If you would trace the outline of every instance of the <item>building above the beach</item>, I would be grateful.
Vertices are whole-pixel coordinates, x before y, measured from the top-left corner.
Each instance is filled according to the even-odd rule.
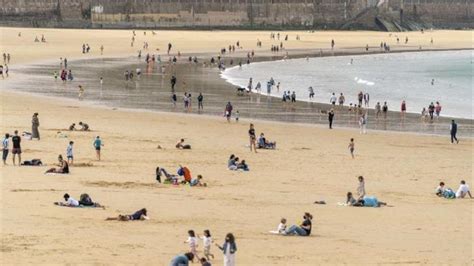
[[[469,0],[132,0],[15,0],[0,0],[0,25],[7,26],[94,28],[148,28],[152,29],[165,28],[228,29],[270,29],[274,30],[287,29],[359,29],[391,31],[419,30],[423,28],[474,28],[474,2]]]

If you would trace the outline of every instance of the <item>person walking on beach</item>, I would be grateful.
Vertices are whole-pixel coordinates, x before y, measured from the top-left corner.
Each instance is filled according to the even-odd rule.
[[[93,145],[96,151],[96,155],[99,162],[101,159],[101,147],[105,145],[102,144],[102,139],[101,141],[100,136],[97,136],[93,143]]]
[[[366,134],[367,132],[366,128],[367,126],[367,120],[365,114],[364,114],[360,116],[359,120],[360,134]]]
[[[453,144],[455,140],[457,144],[458,142],[459,144],[459,142],[456,136],[457,132],[457,125],[455,121],[456,120],[452,120],[450,127],[451,143]]]
[[[103,55],[104,47],[102,44],[100,48],[101,54],[102,55]]]
[[[84,91],[85,91],[83,87],[81,86],[83,85],[80,85],[78,86],[79,90],[78,94],[78,98],[81,102],[83,99]]]
[[[335,44],[335,42],[333,38],[331,41],[331,48],[333,51]]]
[[[3,165],[7,165],[6,161],[8,156],[9,150],[9,141],[10,135],[7,133],[6,132],[4,139],[2,141],[2,155]]]
[[[313,99],[315,94],[314,91],[313,87],[311,85],[308,89],[309,93],[309,99]]]
[[[342,107],[345,101],[345,97],[344,97],[343,93],[340,93],[339,99],[338,100],[340,107]]]
[[[369,105],[370,96],[369,93],[365,93],[364,96],[364,103],[365,107],[368,107]]]
[[[387,102],[384,102],[384,104],[382,108],[382,110],[384,118],[385,119],[387,118],[388,108]]]
[[[376,106],[375,104],[376,119],[378,120],[379,117],[381,112],[381,107],[380,102],[377,102]]]
[[[255,131],[254,126],[253,124],[250,124],[250,127],[248,132],[249,136],[250,144],[250,151],[252,151],[252,147],[256,154],[257,153],[256,146],[256,135]]]
[[[330,99],[330,103],[334,106],[336,105],[337,97],[336,98],[335,93],[332,93],[332,95]]]
[[[350,142],[348,146],[352,159],[356,158],[354,156],[354,152],[355,146],[354,139],[352,138],[351,137]]]
[[[360,91],[358,95],[358,98],[359,106],[362,106],[363,97],[364,95],[362,91]]]
[[[39,129],[38,129],[40,124],[38,116],[38,113],[34,113],[33,117],[32,118],[32,139],[37,138],[39,140],[40,140],[40,136]]]
[[[21,145],[21,138],[18,134],[18,130],[15,130],[14,132],[14,136],[12,136],[12,143],[13,145],[12,150],[13,158],[12,156],[13,164],[14,165],[16,165],[15,160],[16,162],[16,155],[18,155],[18,166],[22,165],[21,164],[21,152],[22,154]]]
[[[172,44],[170,43],[168,43],[168,47],[167,54],[169,55],[172,48]]]
[[[236,265],[235,260],[235,254],[237,250],[237,248],[234,235],[232,233],[228,233],[226,236],[224,244],[220,247],[217,243],[216,245],[222,252],[223,250],[224,258],[224,266],[234,266]]]
[[[229,102],[228,102],[225,109],[225,115],[228,123],[229,122],[230,124],[230,121],[232,113],[233,107],[231,103]]]
[[[171,98],[173,105],[173,107],[176,107],[177,99],[177,95],[174,93],[173,93]]]
[[[332,127],[334,116],[334,110],[332,109],[328,112],[329,128],[330,129],[332,129]]]
[[[199,93],[198,98],[197,96],[198,104],[198,110],[203,110],[203,97],[202,93]]]
[[[74,142],[72,141],[70,141],[68,146],[67,147],[66,153],[67,157],[67,161],[69,165],[73,165],[73,160],[74,162],[73,155],[73,146]]]
[[[173,75],[171,78],[170,83],[171,81],[171,88],[174,93],[174,89],[177,82],[177,78]]]

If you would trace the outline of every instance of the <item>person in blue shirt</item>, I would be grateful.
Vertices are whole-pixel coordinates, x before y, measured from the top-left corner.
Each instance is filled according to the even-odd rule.
[[[193,261],[194,257],[194,254],[189,252],[181,255],[177,255],[177,256],[173,258],[169,265],[170,266],[187,266],[189,265],[189,261]]]
[[[97,136],[94,142],[93,141],[93,145],[96,151],[97,158],[100,162],[101,158],[101,147],[105,145],[102,144],[102,139],[101,141],[100,136]]]

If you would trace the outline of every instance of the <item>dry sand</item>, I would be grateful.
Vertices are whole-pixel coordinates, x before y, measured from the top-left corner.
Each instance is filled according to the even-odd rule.
[[[38,141],[23,141],[23,159],[41,158],[47,164],[55,164],[58,153],[64,155],[68,140],[74,140],[76,163],[84,165],[71,168],[71,174],[66,176],[48,176],[41,174],[49,167],[1,167],[1,262],[12,264],[66,263],[135,264],[166,265],[173,256],[186,250],[186,230],[193,229],[200,233],[209,228],[220,245],[226,233],[231,231],[237,236],[237,265],[396,264],[436,264],[469,265],[473,263],[473,200],[441,200],[432,193],[441,179],[454,189],[463,178],[472,186],[472,139],[461,139],[460,145],[450,145],[448,137],[373,132],[360,136],[356,130],[334,130],[306,125],[290,125],[258,121],[244,121],[228,124],[223,119],[189,115],[143,112],[91,107],[72,100],[59,100],[0,91],[1,111],[0,132],[29,131],[32,112],[40,112],[42,140]],[[95,47],[104,41],[105,51],[115,55],[133,54],[135,49],[111,46],[119,40],[128,43],[131,31],[116,31],[21,29],[25,42],[44,32],[49,43],[15,45],[17,29],[2,29],[1,51],[12,53],[15,63],[25,63],[68,56],[72,58],[81,56],[80,46],[84,41]],[[265,44],[269,33],[247,32],[183,32],[158,32],[158,36],[167,35],[182,50],[208,52],[239,38],[244,46],[252,44],[258,35]],[[188,166],[194,175],[202,174],[209,188],[176,187],[156,184],[154,174],[157,165],[175,170],[179,163]],[[338,206],[344,199],[347,191],[356,191],[358,174],[365,176],[367,193],[395,206],[383,208],[354,208]],[[325,32],[313,34],[314,40],[305,45],[327,46],[332,35],[347,47],[360,45],[356,40],[371,39],[375,43],[388,34],[367,32]],[[267,234],[276,227],[281,217],[287,217],[289,225],[300,222],[304,211],[313,213],[313,235],[309,237],[286,237]],[[85,191],[108,209],[76,209],[53,206],[66,191],[76,197]],[[278,142],[278,150],[249,153],[247,131],[249,122],[255,122],[257,131]],[[454,32],[442,31],[432,33],[439,48],[470,46],[472,32]],[[134,211],[144,206],[148,209],[151,220],[143,222],[104,222],[105,217]],[[227,157],[233,153],[250,163],[251,172],[231,172],[226,169]],[[93,132],[67,132],[68,138],[56,138],[56,132],[77,121],[85,121],[92,127]],[[92,142],[97,134],[104,140],[103,161],[96,162]],[[183,137],[194,147],[189,152],[174,149],[175,142]],[[356,159],[351,159],[346,146],[352,136],[356,142]],[[222,265],[222,254],[213,247],[216,256],[215,265]],[[328,205],[313,205],[314,200],[325,200]],[[421,33],[409,33],[409,39],[415,39]],[[162,50],[168,41],[158,39]],[[42,46],[33,50],[32,45]]]

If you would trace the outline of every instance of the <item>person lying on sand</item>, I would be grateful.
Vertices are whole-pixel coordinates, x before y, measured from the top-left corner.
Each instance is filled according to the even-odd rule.
[[[168,182],[173,183],[175,179],[176,181],[178,177],[177,175],[170,174],[165,170],[167,169],[161,168],[158,166],[156,169],[156,179],[160,184],[162,181],[161,177],[162,177],[164,174],[165,178],[164,182]]]
[[[376,207],[387,206],[387,203],[379,201],[376,197],[372,196],[365,196],[361,199],[356,200],[353,196],[351,192],[347,192],[347,198],[346,203],[348,206],[361,207]]]
[[[63,197],[64,197],[65,203],[61,202],[56,202],[53,204],[60,206],[74,207],[78,207],[83,206],[90,207],[105,208],[97,202],[93,202],[91,198],[88,194],[85,193],[80,195],[80,200],[78,201],[70,196],[67,192]]]
[[[58,158],[59,163],[58,168],[52,168],[46,171],[45,174],[51,173],[64,174],[69,174],[69,167],[68,163],[64,160],[63,159],[62,155],[59,155]]]
[[[444,182],[440,182],[438,187],[436,188],[435,193],[438,197],[443,197],[447,199],[455,199],[456,197],[456,195],[454,191],[450,188],[445,187],[445,183]]]
[[[182,139],[174,146],[178,149],[191,149],[191,145],[187,144],[184,143],[184,139]]]
[[[124,215],[120,214],[116,217],[110,217],[106,218],[106,221],[114,220],[121,221],[126,221],[145,220],[149,220],[149,216],[148,218],[147,213],[146,207],[135,212],[134,214],[130,215]]]
[[[260,149],[275,149],[276,147],[276,142],[271,142],[266,139],[264,135],[264,133],[261,133],[259,137],[258,142],[257,148]]]
[[[193,186],[202,186],[206,187],[207,185],[207,183],[202,183],[202,181],[201,181],[203,177],[201,176],[203,175],[198,175],[197,178],[192,178],[190,184],[191,188]]]
[[[70,195],[66,193],[63,197],[64,197],[65,203],[61,202],[56,202],[54,203],[55,205],[71,207],[79,207],[80,203],[75,199],[71,197],[70,196]]]

